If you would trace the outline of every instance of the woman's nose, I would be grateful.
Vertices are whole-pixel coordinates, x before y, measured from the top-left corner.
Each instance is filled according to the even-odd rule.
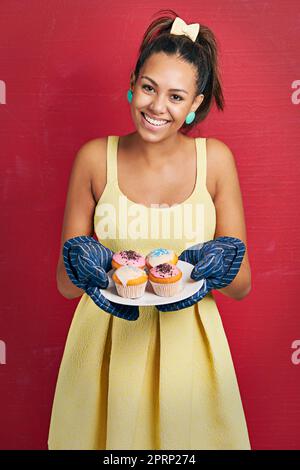
[[[162,114],[165,114],[167,108],[166,107],[165,98],[162,96],[157,95],[155,98],[153,98],[150,109],[154,112],[152,113],[156,115]]]

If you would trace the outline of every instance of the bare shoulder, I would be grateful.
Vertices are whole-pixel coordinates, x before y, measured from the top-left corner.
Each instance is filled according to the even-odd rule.
[[[106,154],[107,137],[100,137],[98,138],[92,139],[84,143],[79,149],[77,153],[80,158],[85,159],[87,163],[93,164],[96,160],[98,164],[105,160],[104,157]]]
[[[207,157],[207,184],[210,184],[214,189],[214,195],[215,197],[218,188],[224,183],[230,180],[229,176],[237,178],[237,170],[236,165],[235,158],[233,153],[227,144],[220,140],[215,138],[210,137],[206,139]]]
[[[232,152],[228,146],[222,140],[216,139],[213,137],[207,137],[206,142],[207,155],[212,165],[224,165],[234,162],[234,157]]]
[[[78,151],[77,158],[82,159],[87,170],[89,174],[94,201],[97,202],[99,198],[103,191],[106,184],[106,164],[107,142],[107,137],[99,137],[88,141],[83,144]]]
[[[220,179],[224,179],[224,166],[227,166],[227,172],[228,170],[228,161],[233,159],[233,157],[228,146],[220,140],[212,137],[206,137],[206,185],[207,189],[210,194],[214,203],[216,198],[219,185]]]

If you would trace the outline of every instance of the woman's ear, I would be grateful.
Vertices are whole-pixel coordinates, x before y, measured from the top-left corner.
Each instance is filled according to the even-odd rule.
[[[202,102],[204,98],[204,95],[202,94],[200,94],[196,96],[193,102],[192,108],[191,110],[195,112],[198,108],[199,107],[200,107]]]
[[[134,88],[135,82],[136,81],[135,78],[135,73],[133,72],[131,72],[130,81],[130,87],[133,88]]]

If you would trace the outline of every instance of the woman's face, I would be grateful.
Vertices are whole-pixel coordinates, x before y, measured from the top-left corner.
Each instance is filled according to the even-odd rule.
[[[149,58],[141,69],[137,82],[133,86],[133,98],[131,104],[131,111],[133,120],[139,133],[145,138],[159,140],[177,132],[182,126],[189,112],[196,111],[203,99],[203,94],[199,95],[194,99],[196,91],[196,71],[192,65],[174,56],[169,56],[163,53],[156,53]],[[156,120],[153,124],[146,121],[144,114]]]

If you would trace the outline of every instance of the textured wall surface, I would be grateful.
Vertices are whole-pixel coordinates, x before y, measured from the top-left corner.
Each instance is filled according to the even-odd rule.
[[[62,220],[69,174],[75,153],[85,141],[99,136],[128,133],[134,131],[126,98],[130,72],[134,66],[139,43],[153,13],[162,8],[172,8],[188,22],[200,22],[212,28],[220,44],[220,62],[226,106],[222,114],[214,109],[193,134],[221,139],[231,148],[236,158],[244,202],[253,285],[251,294],[240,303],[218,293],[216,297],[231,349],[246,415],[252,449],[299,449],[300,394],[300,319],[298,302],[300,222],[299,212],[300,152],[299,132],[300,106],[300,56],[298,48],[300,36],[299,2],[292,0],[257,1],[233,0],[174,1],[166,5],[162,1],[142,2],[135,1],[70,0],[28,1],[2,0],[0,4],[0,102],[1,242],[0,387],[0,449],[46,449],[49,420],[57,374],[70,322],[79,299],[66,300],[57,292],[55,274],[59,251]]]

